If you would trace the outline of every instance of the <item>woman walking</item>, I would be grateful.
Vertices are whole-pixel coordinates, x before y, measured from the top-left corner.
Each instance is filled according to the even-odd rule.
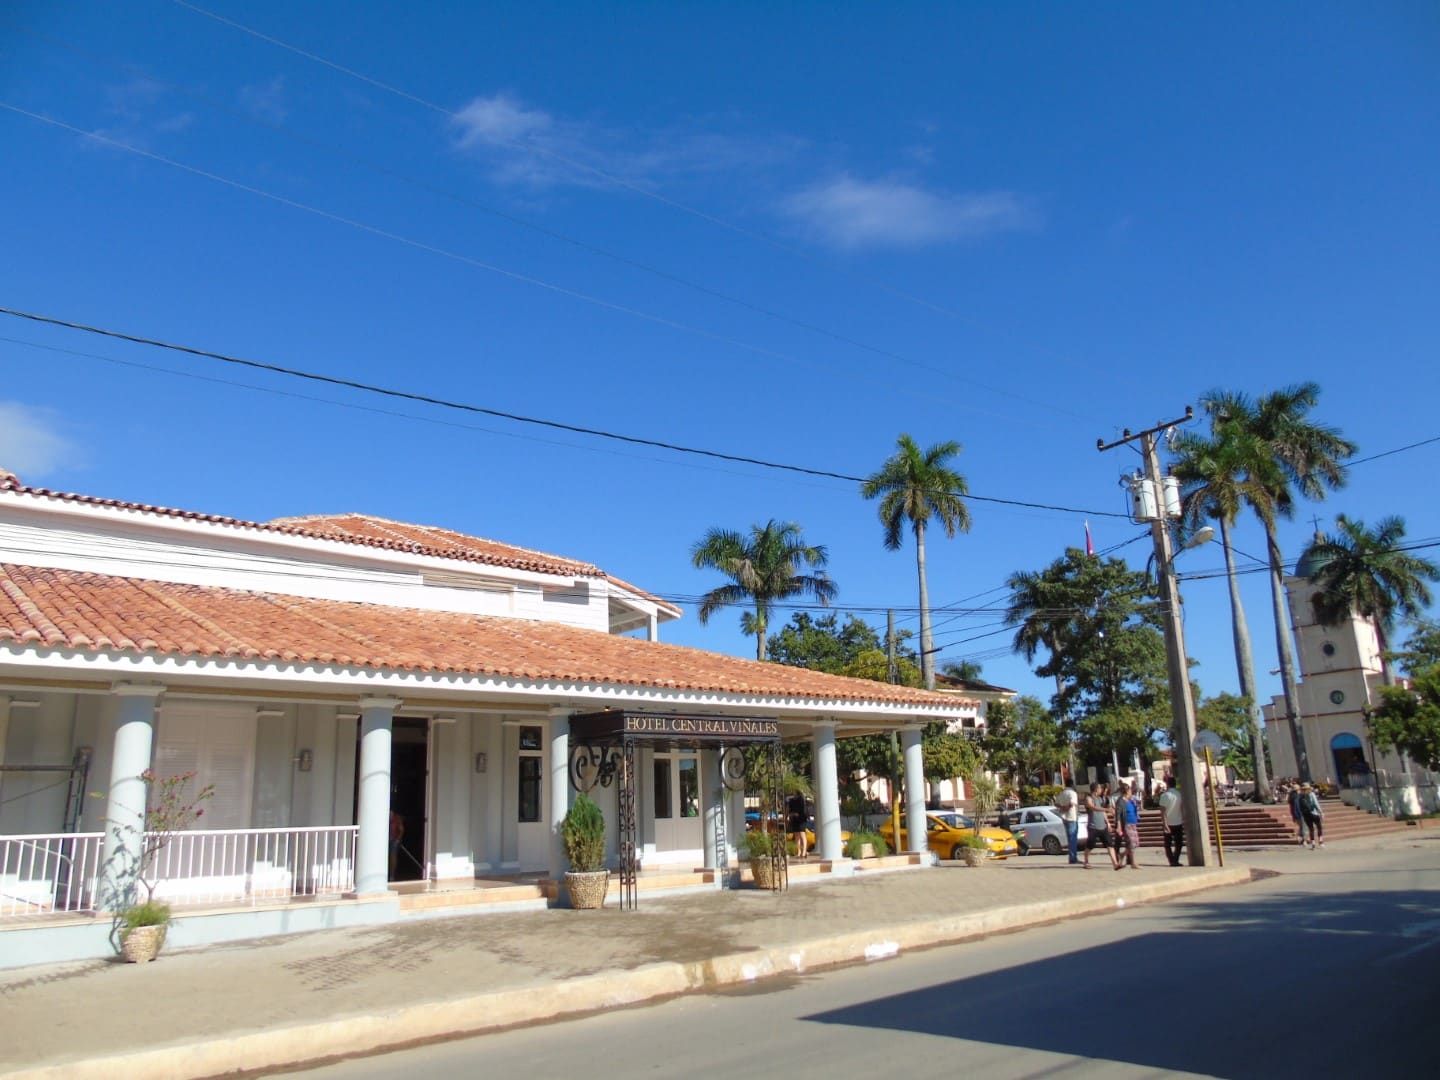
[[[1324,845],[1323,832],[1323,811],[1317,794],[1310,784],[1304,784],[1299,799],[1299,808],[1303,823],[1303,828],[1308,845],[1311,849]]]

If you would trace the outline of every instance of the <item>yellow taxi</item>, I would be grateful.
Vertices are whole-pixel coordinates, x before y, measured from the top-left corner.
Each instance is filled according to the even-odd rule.
[[[926,814],[927,848],[944,859],[960,859],[964,839],[976,833],[975,821],[956,811],[933,811]],[[1015,835],[1002,829],[987,827],[979,829],[979,835],[986,842],[988,858],[1006,858],[1019,853]],[[899,849],[893,842],[893,823],[887,819],[878,830],[892,850],[908,850],[907,830],[904,826],[905,816],[902,812]]]

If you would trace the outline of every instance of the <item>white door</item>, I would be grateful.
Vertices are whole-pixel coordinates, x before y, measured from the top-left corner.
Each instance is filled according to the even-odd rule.
[[[658,752],[653,756],[652,777],[652,802],[655,818],[655,854],[646,861],[654,863],[681,863],[698,864],[703,858],[702,796],[698,755],[693,751],[676,751],[671,753]]]
[[[547,819],[547,797],[544,778],[545,728],[539,724],[518,727],[518,751],[513,760],[513,782],[508,786],[513,800],[510,812],[516,815],[516,860],[522,870],[548,869],[550,836]]]

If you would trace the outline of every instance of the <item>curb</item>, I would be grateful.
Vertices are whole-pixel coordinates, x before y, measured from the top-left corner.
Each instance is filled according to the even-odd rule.
[[[956,943],[1064,919],[1101,913],[1134,903],[1151,902],[1253,880],[1249,867],[1209,870],[1201,877],[1183,878],[1111,889],[1091,896],[1039,902],[935,920],[826,937],[801,944],[746,951],[689,963],[666,962],[446,1001],[420,1003],[359,1016],[210,1039],[0,1074],[0,1080],[111,1080],[118,1075],[131,1080],[198,1080],[234,1073],[299,1066],[331,1059],[371,1054],[440,1039],[472,1036],[499,1029],[641,1003],[693,991],[751,982],[781,974],[891,957],[906,951]]]

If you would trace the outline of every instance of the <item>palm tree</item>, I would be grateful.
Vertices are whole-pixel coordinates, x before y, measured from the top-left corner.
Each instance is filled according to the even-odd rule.
[[[1312,779],[1298,720],[1299,710],[1293,647],[1290,637],[1283,586],[1284,562],[1277,536],[1277,519],[1292,516],[1296,493],[1313,500],[1323,499],[1328,491],[1342,487],[1346,478],[1343,460],[1355,453],[1356,445],[1340,435],[1338,429],[1309,421],[1306,416],[1319,400],[1319,386],[1308,381],[1253,400],[1241,393],[1215,392],[1203,401],[1215,431],[1222,435],[1233,430],[1244,435],[1254,462],[1249,474],[1259,482],[1243,494],[1246,501],[1265,529],[1277,648],[1289,731],[1301,780]]]
[[[757,637],[757,660],[767,660],[767,633],[770,609],[775,602],[797,596],[809,596],[827,607],[839,589],[823,570],[829,561],[825,547],[805,544],[799,524],[771,519],[764,525],[752,525],[748,540],[738,532],[713,527],[692,549],[692,563],[698,568],[715,568],[728,576],[732,581],[703,595],[698,615],[701,624],[707,623],[710,616],[721,608],[753,601],[754,611],[742,613],[742,630]],[[797,572],[805,565],[820,571],[812,576]]]
[[[1355,614],[1369,620],[1375,625],[1380,653],[1383,682],[1392,683],[1386,645],[1397,615],[1414,616],[1430,604],[1432,594],[1425,583],[1440,580],[1440,566],[1404,551],[1401,542],[1405,535],[1404,519],[1394,516],[1383,518],[1372,532],[1361,519],[1351,519],[1342,513],[1336,519],[1338,536],[1318,535],[1300,562],[1311,569],[1307,579],[1320,587],[1313,599],[1315,613],[1322,625],[1336,626]]]
[[[1042,571],[1016,571],[1006,582],[1010,597],[1004,619],[1005,625],[1017,627],[1012,649],[1031,663],[1042,646],[1054,659],[1088,599],[1074,586],[1076,559],[1082,557],[1078,549],[1072,550]],[[1057,709],[1063,690],[1063,679],[1057,668],[1055,676]]]
[[[1273,801],[1265,760],[1264,721],[1258,697],[1250,634],[1239,590],[1231,532],[1241,510],[1250,502],[1263,502],[1266,492],[1276,487],[1278,467],[1254,438],[1237,428],[1220,428],[1213,417],[1210,437],[1186,432],[1179,435],[1170,447],[1176,456],[1171,472],[1182,481],[1182,519],[1189,528],[1199,529],[1207,518],[1218,523],[1226,565],[1232,618],[1232,634],[1241,697],[1248,698],[1251,723],[1251,747],[1257,799],[1266,803]]]
[[[921,628],[920,659],[925,688],[935,689],[934,653],[926,573],[925,535],[932,516],[952,539],[958,531],[968,532],[972,523],[968,509],[962,498],[969,493],[966,479],[946,463],[962,451],[957,441],[942,442],[922,451],[907,433],[898,438],[896,453],[862,484],[861,493],[865,499],[880,498],[879,517],[885,531],[884,544],[891,551],[902,547],[904,526],[908,523],[915,535]]]

